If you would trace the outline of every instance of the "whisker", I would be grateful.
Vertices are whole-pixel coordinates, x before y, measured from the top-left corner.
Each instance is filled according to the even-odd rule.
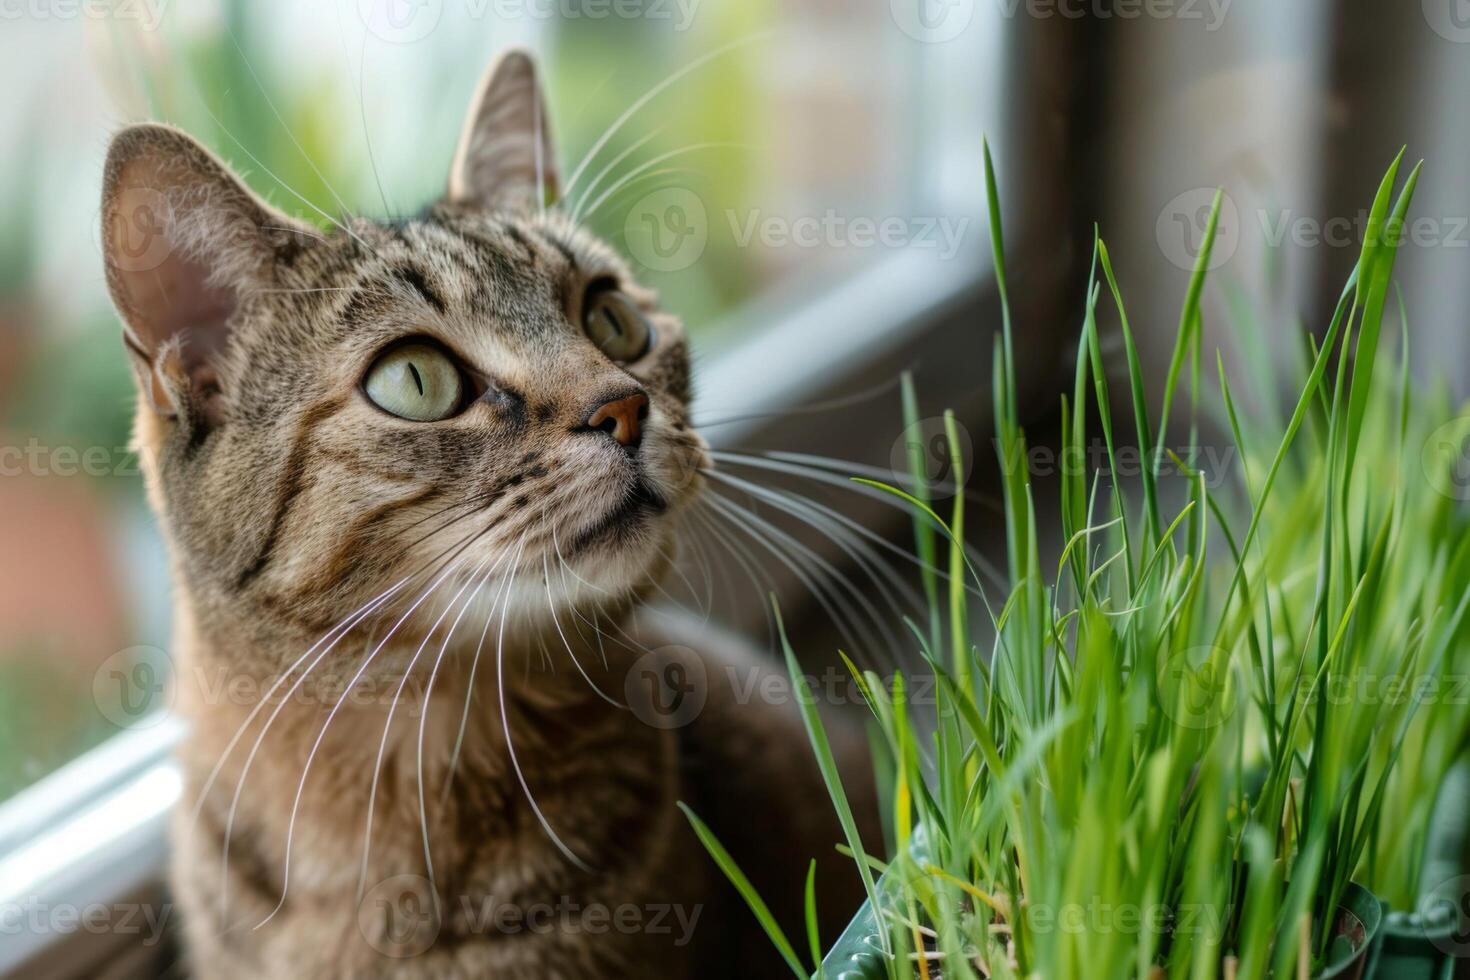
[[[365,100],[366,85],[365,78],[366,50],[369,32],[364,31],[360,48],[357,91],[364,144],[370,166],[385,212],[385,216],[391,217],[393,212],[385,193],[376,160],[368,125]]]
[[[774,471],[834,486],[878,501],[891,508],[899,510],[912,517],[917,513],[909,504],[887,492],[816,468],[803,467],[777,460],[712,450],[710,456],[720,462]],[[970,545],[966,545],[966,557],[999,588],[1009,590],[1008,580],[987,559]],[[927,515],[919,514],[920,519],[930,520]]]
[[[610,125],[588,150],[570,176],[563,191],[564,195],[570,195],[582,173],[601,149],[632,117],[657,96],[682,79],[715,59],[765,37],[774,32],[760,32],[736,40],[723,45],[704,55],[660,81],[632,104]]]
[[[894,544],[860,523],[832,508],[796,491],[763,486],[717,470],[703,470],[706,477],[737,485],[743,490],[762,495],[773,495],[786,498],[790,504],[812,508],[858,535],[942,580],[950,580],[950,570],[927,563],[906,549]],[[966,582],[962,587],[968,592],[977,596],[982,596],[981,590]],[[881,557],[869,547],[870,560],[881,561]]]
[[[679,566],[677,559],[671,555],[660,545],[658,551],[665,561],[670,572],[678,577],[688,592],[697,609],[707,620],[709,615],[709,610],[707,606],[701,608],[699,595],[695,590],[693,584]],[[660,592],[667,596],[672,603],[678,604],[676,599],[661,588]]]
[[[502,594],[508,597],[512,576],[496,594],[487,613],[482,631],[471,664],[466,685],[466,695],[461,717],[440,797],[439,807],[442,812],[450,793],[459,763],[466,733],[469,713],[475,691],[475,682],[478,666],[496,609],[501,600]]]
[[[570,862],[580,869],[590,873],[593,869],[578,857],[557,835],[537,803],[529,787],[515,752],[507,707],[504,678],[504,640],[505,626],[508,618],[510,596],[508,587],[506,601],[502,609],[496,648],[497,691],[501,716],[508,754],[514,771],[529,804],[545,832],[553,843]],[[519,564],[520,552],[518,548],[512,571],[512,583],[514,574],[514,565]]]
[[[794,495],[789,497],[776,490],[759,486],[730,475],[711,471],[708,475],[733,488],[746,491],[768,501],[784,512],[816,530],[835,543],[873,583],[900,621],[905,617],[905,604],[899,601],[899,593],[913,611],[925,611],[925,604],[914,589],[902,580],[874,549],[840,523],[821,513],[820,505]]]
[[[796,575],[855,649],[866,647],[865,643],[860,643],[855,632],[859,619],[854,608],[836,585],[842,586],[853,598],[882,638],[889,643],[889,652],[898,648],[897,640],[875,608],[847,577],[807,546],[745,507],[712,492],[709,500],[727,519],[768,550]],[[779,543],[817,569],[818,575],[808,575],[807,567],[782,551],[774,542]],[[824,581],[834,585],[830,592],[823,586]]]
[[[729,142],[703,142],[665,152],[648,160],[621,177],[596,199],[586,211],[586,220],[590,220],[605,202],[619,190],[662,162],[685,155],[710,149],[750,149],[748,144]],[[578,219],[575,212],[572,220]]]
[[[584,204],[589,196],[607,175],[625,159],[663,132],[662,126],[625,148],[594,177],[578,199],[573,205],[570,216],[572,221],[576,222]]]
[[[755,597],[765,617],[768,630],[767,643],[771,648],[777,644],[778,632],[773,610],[766,597],[777,591],[776,583],[742,540],[722,527],[714,520],[715,514],[711,505],[707,504],[694,512],[702,519],[707,530],[724,545],[725,553],[734,556],[738,566],[746,575],[754,591]]]
[[[332,224],[339,228],[371,254],[377,256],[378,252],[347,225],[334,216],[325,211],[303,195],[299,193],[268,167],[237,137],[233,134],[213,112],[205,105],[204,110],[209,115],[221,132],[225,134],[257,167],[291,195]]]
[[[295,795],[287,828],[282,878],[282,896],[276,907],[253,929],[258,930],[269,922],[284,905],[289,886],[290,859],[295,825],[299,807],[311,766],[331,724],[353,688],[358,684],[368,668],[396,632],[445,580],[461,567],[459,563],[451,562],[449,567],[410,607],[376,646],[360,666],[329,713],[308,754]]]
[[[351,216],[351,210],[312,159],[285,121],[258,75],[230,25],[226,21],[225,28],[233,45],[256,85],[262,97],[285,133],[315,175],[345,215]]]
[[[701,429],[743,421],[773,418],[781,418],[815,414],[843,409],[872,400],[900,386],[903,372],[912,373],[918,366],[915,362],[888,380],[856,392],[778,412],[746,413],[708,420],[697,420],[690,422],[694,427]]]
[[[694,167],[663,167],[633,176],[608,192],[612,201],[630,192],[637,185],[673,175],[684,174],[708,177],[707,171]],[[606,202],[600,200],[597,206],[582,216],[582,221],[589,222]]]
[[[226,762],[248,728],[298,666],[331,639],[276,705],[250,751],[233,795],[226,825],[221,890],[221,929],[227,928],[226,908],[228,853],[236,811],[243,785],[260,746],[275,719],[310,673],[358,623],[381,607],[411,579],[412,575],[404,578],[335,627],[283,672],[251,710],[232,736],[208,775],[198,795],[189,823],[191,830],[196,827],[204,806]]]
[[[714,584],[711,562],[703,541],[696,535],[684,534],[683,530],[688,527],[689,518],[681,514],[679,526],[680,530],[679,540],[688,540],[692,549],[694,558],[697,562],[705,585],[703,603],[703,609],[706,622],[712,614]]]
[[[573,664],[595,693],[605,701],[615,707],[626,708],[627,706],[606,694],[592,679],[583,668],[572,649],[571,645],[562,629],[555,607],[550,588],[549,577],[549,559],[543,552],[543,579],[546,586],[546,592],[549,612],[558,635],[561,639]]]
[[[446,652],[461,621],[498,565],[498,561],[480,579],[474,590],[465,601],[445,637],[436,657],[425,691],[418,729],[416,754],[417,762],[417,793],[426,871],[438,910],[438,890],[435,876],[430,844],[424,786],[424,746],[426,726],[434,685]]]

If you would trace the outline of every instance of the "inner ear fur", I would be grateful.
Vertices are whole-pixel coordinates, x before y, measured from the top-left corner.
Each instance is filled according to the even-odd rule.
[[[124,337],[143,396],[162,415],[177,417],[191,401],[211,416],[218,412],[217,360],[230,338],[234,315],[246,293],[274,284],[278,249],[289,235],[309,233],[309,227],[279,212],[257,197],[212,153],[184,133],[168,126],[149,124],[127,128],[113,139],[105,167],[102,200],[102,234],[108,287],[124,323]]]

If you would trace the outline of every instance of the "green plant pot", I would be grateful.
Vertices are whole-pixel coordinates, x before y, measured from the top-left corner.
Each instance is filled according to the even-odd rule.
[[[1440,915],[1426,915],[1391,912],[1386,917],[1382,941],[1371,976],[1380,980],[1450,980],[1454,974],[1456,959],[1445,950],[1451,949],[1460,928],[1458,917],[1445,907]]]
[[[1366,980],[1371,960],[1376,956],[1383,918],[1383,904],[1368,890],[1354,883],[1350,885],[1341,902],[1333,928],[1335,938],[1327,967],[1317,975],[1320,980]],[[880,925],[870,904],[866,901],[823,960],[822,969],[815,980],[885,980],[888,974],[879,931]],[[887,891],[886,877],[879,882],[879,892]],[[1396,974],[1379,974],[1394,980],[1407,980]]]
[[[1461,959],[1455,954],[1465,946],[1466,929],[1461,913],[1462,886],[1470,869],[1470,855],[1467,851],[1467,830],[1470,826],[1470,763],[1462,762],[1453,768],[1441,788],[1428,835],[1422,881],[1434,883],[1429,893],[1421,897],[1419,910],[1412,912],[1390,910],[1385,917],[1382,942],[1369,976],[1375,980],[1451,980]]]
[[[1383,906],[1379,899],[1366,889],[1353,882],[1342,898],[1333,927],[1334,936],[1329,955],[1329,963],[1317,976],[1322,980],[1364,980],[1368,975],[1369,968],[1378,951],[1378,944],[1382,937]]]
[[[821,980],[886,980],[887,968],[880,935],[880,925],[870,902],[865,902],[823,959],[821,971],[817,976]],[[887,875],[878,884],[879,891],[887,890]]]

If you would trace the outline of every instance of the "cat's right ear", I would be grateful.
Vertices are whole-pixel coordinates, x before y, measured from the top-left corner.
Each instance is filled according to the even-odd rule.
[[[255,195],[215,156],[185,133],[167,126],[149,124],[130,127],[114,137],[106,162],[102,198],[102,238],[108,287],[125,324],[125,340],[142,395],[159,415],[175,418],[187,415],[206,425],[220,421],[218,360],[228,344],[233,315],[249,291],[272,286],[279,245],[294,233],[308,234],[307,227],[270,207]]]
[[[486,71],[469,111],[451,169],[448,200],[496,210],[524,209],[548,204],[560,198],[560,180],[547,115],[544,93],[533,56],[526,50],[510,49],[501,54]]]

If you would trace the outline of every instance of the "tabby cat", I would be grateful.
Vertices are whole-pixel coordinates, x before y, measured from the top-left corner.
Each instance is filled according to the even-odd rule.
[[[682,800],[712,825],[794,936],[803,934],[800,906],[808,859],[816,857],[826,940],[862,897],[793,705],[760,702],[762,660],[713,632],[639,611],[675,556],[677,519],[699,499],[708,450],[689,422],[690,356],[683,328],[615,253],[556,208],[557,177],[536,69],[526,53],[508,52],[487,72],[462,134],[445,195],[415,219],[380,223],[346,216],[327,232],[269,207],[196,141],[165,125],[134,125],[114,138],[102,196],[107,276],[140,392],[135,436],[170,549],[175,592],[178,703],[191,728],[180,753],[186,793],[176,819],[173,876],[190,972],[201,978],[389,977],[393,978],[770,977],[786,970],[675,807]],[[860,740],[839,732],[852,797],[871,797]],[[670,693],[699,702],[672,723],[653,701]]]

